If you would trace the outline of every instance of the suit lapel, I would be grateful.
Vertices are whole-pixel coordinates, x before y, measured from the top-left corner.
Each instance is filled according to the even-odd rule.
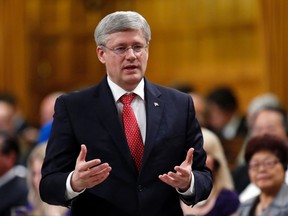
[[[151,83],[145,80],[145,91],[146,113],[146,120],[147,118],[146,126],[147,130],[146,131],[146,138],[144,151],[144,155],[143,159],[142,166],[144,166],[148,159],[156,139],[157,139],[156,135],[157,136],[165,105],[164,101],[160,99],[161,93],[157,87]]]

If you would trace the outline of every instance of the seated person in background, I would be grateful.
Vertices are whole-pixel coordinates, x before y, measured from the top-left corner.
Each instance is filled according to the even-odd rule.
[[[39,192],[39,185],[41,177],[41,169],[45,154],[46,147],[47,143],[43,143],[34,147],[29,156],[27,162],[28,171],[27,176],[27,182],[29,191],[28,196],[28,204],[24,207],[14,209],[14,215],[37,216],[62,216],[69,215],[68,208],[60,206],[49,205],[41,200]]]
[[[249,176],[251,180],[260,190],[260,194],[242,203],[241,204],[237,212],[239,216],[261,215],[281,216],[288,216],[288,187],[285,181],[285,172],[288,161],[288,152],[287,141],[275,136],[270,135],[266,135],[253,137],[248,141],[245,153],[245,160],[249,167]]]
[[[192,97],[195,109],[196,117],[201,127],[206,127],[206,113],[207,109],[206,102],[205,98],[199,93],[195,91],[193,92],[189,92],[189,93],[191,96]]]
[[[282,107],[282,106],[279,99],[275,94],[268,92],[269,93],[264,93],[256,96],[251,100],[247,108],[246,115],[246,121],[248,132],[247,137],[244,142],[239,153],[237,157],[237,165],[241,165],[244,161],[244,155],[246,144],[245,146],[246,141],[249,137],[252,125],[257,115],[257,112],[263,108],[268,107],[273,107],[277,108]]]
[[[65,93],[60,91],[58,92],[53,92],[45,96],[42,100],[40,106],[40,123],[41,127],[39,131],[39,135],[37,141],[38,145],[39,144],[45,143],[49,139],[52,125],[54,112],[54,107],[56,99],[61,95]]]
[[[26,168],[18,164],[19,159],[20,155],[20,149],[18,141],[8,133],[0,131],[0,216],[11,216],[11,212],[13,208],[27,205],[27,200],[28,190],[26,182]]]
[[[266,93],[265,93],[258,95],[251,100],[248,106],[247,111],[247,123],[248,131],[255,119],[255,115],[258,113],[256,112],[262,109],[262,108],[269,107],[282,107],[280,100],[275,94],[268,92]]]
[[[287,139],[286,127],[287,121],[287,117],[285,109],[274,107],[262,107],[255,115],[254,121],[251,124],[249,134],[250,137],[259,136],[266,134],[274,135],[283,139]],[[240,201],[242,202],[246,200],[259,194],[260,190],[253,184],[251,183],[248,174],[248,168],[246,163],[244,163],[236,168],[238,169],[233,170],[232,174],[235,186],[237,190],[240,195]],[[288,183],[288,177],[287,180]]]
[[[219,216],[217,215],[225,216],[229,216],[234,214],[237,210],[240,203],[237,194],[234,190],[232,179],[222,147],[219,138],[211,131],[203,127],[202,130],[204,141],[204,148],[207,154],[206,163],[207,167],[211,169],[213,177],[213,188],[210,195],[208,199],[202,202],[197,204],[193,207],[187,206],[181,200],[181,205],[185,216],[197,215],[198,216]]]
[[[247,133],[247,129],[245,117],[239,114],[238,105],[238,100],[236,96],[232,90],[228,87],[220,87],[211,91],[206,97],[208,113],[207,126],[210,129],[218,135],[220,139],[227,140],[231,140],[238,136],[245,137]]]
[[[237,156],[246,137],[247,133],[246,118],[242,115],[241,115],[238,109],[238,100],[236,96],[232,90],[228,87],[218,87],[213,90],[206,95],[207,113],[207,127],[217,134],[221,141],[228,163],[230,169],[234,168],[236,164],[236,160]]]
[[[16,98],[12,95],[8,93],[0,93],[0,130],[2,130],[17,138],[19,144],[20,150],[19,163],[25,166],[26,164],[26,160],[30,150],[34,146],[38,133],[38,129],[35,128],[28,124],[22,116],[20,109],[17,104]]]

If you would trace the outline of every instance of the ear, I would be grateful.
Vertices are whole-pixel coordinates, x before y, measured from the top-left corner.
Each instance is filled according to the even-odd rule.
[[[106,63],[105,58],[105,53],[101,47],[97,46],[96,50],[99,61],[104,64]]]

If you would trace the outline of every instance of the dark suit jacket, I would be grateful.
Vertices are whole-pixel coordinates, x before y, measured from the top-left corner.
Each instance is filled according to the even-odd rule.
[[[182,197],[188,204],[193,204],[205,198],[209,195],[212,185],[211,175],[209,169],[205,167],[206,155],[202,147],[203,140],[201,131],[195,116],[192,100],[190,96],[180,92],[153,84],[145,80],[145,97],[147,121],[147,128],[145,146],[142,167],[139,176],[132,160],[122,126],[111,91],[105,78],[99,85],[63,96],[57,99],[55,106],[55,114],[51,133],[42,170],[42,179],[40,185],[41,198],[48,203],[60,205],[71,205],[71,215],[91,215],[91,211],[98,215],[108,216],[113,215],[122,216],[174,216],[183,215],[179,202],[179,195],[174,188],[160,181],[158,175],[173,171],[175,165],[180,165],[185,159],[187,150],[191,147],[195,148],[194,156],[193,171],[195,178],[195,192],[193,197]],[[112,168],[110,175],[104,182],[86,191],[71,201],[65,200],[65,182],[70,172],[74,170],[75,164],[80,151],[80,144],[87,144],[87,154],[86,161],[100,157],[102,162],[108,162]]]

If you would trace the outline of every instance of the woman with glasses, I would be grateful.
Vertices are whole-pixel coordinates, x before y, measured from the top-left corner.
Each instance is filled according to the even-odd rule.
[[[248,141],[245,153],[245,159],[248,165],[250,179],[261,191],[259,195],[246,201],[241,204],[238,210],[239,216],[248,216],[252,215],[259,216],[288,216],[288,187],[285,181],[285,171],[287,167],[288,157],[288,152],[287,141],[270,135],[264,135],[262,136],[255,137]]]

